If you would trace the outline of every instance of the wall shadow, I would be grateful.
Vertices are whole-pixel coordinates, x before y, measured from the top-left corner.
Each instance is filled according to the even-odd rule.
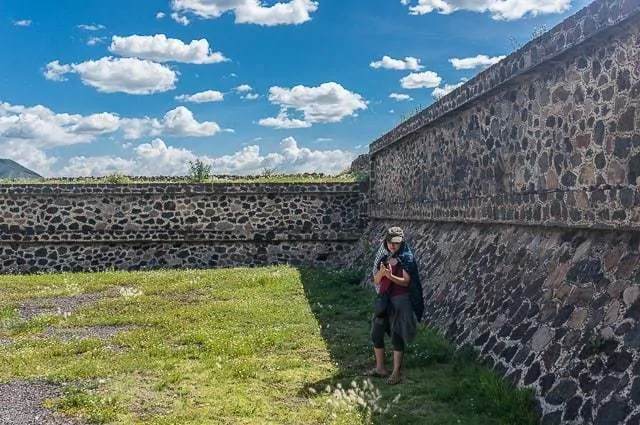
[[[531,425],[538,423],[534,410],[532,394],[528,391],[520,391],[496,373],[482,364],[471,347],[462,347],[457,350],[436,331],[421,323],[416,340],[406,349],[402,383],[394,386],[387,385],[384,379],[366,377],[363,373],[374,365],[373,347],[370,338],[373,299],[376,293],[370,288],[362,285],[363,271],[333,271],[316,268],[298,268],[305,295],[317,322],[336,372],[330,377],[322,380],[305,382],[299,392],[300,397],[311,399],[325,392],[328,386],[332,393],[339,385],[346,390],[353,388],[368,401],[377,394],[381,395],[380,402],[374,404],[380,408],[391,407],[392,411],[386,414],[367,409],[361,409],[362,424],[387,424],[391,423],[414,424],[434,423],[443,424],[472,423],[480,425],[511,424]],[[390,342],[387,337],[387,367],[391,370],[392,362]],[[396,407],[393,401],[397,396],[402,396]]]

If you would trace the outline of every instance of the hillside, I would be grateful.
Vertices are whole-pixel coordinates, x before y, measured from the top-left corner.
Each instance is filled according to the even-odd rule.
[[[0,159],[0,178],[5,178],[36,179],[40,179],[43,177],[38,174],[26,168],[14,161],[9,159]]]

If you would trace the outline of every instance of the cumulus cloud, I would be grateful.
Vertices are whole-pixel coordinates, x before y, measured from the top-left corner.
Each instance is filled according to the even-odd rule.
[[[255,144],[249,145],[234,153],[218,157],[197,155],[188,149],[168,145],[164,140],[157,138],[148,143],[126,147],[132,151],[130,156],[96,156],[92,157],[78,156],[72,158],[58,170],[47,174],[67,176],[104,176],[117,172],[129,175],[186,175],[188,171],[188,161],[199,159],[212,167],[214,173],[238,175],[260,174],[264,169],[275,169],[282,173],[321,172],[333,174],[346,170],[357,154],[353,152],[342,150],[314,150],[300,146],[294,137],[288,137],[282,140],[279,151],[263,154],[259,145]],[[56,161],[51,159],[51,164]]]
[[[311,127],[312,124],[303,120],[296,119],[292,119],[288,117],[286,110],[281,110],[276,117],[271,117],[260,119],[258,123],[263,126],[267,127],[271,127],[279,129],[287,129],[306,128]]]
[[[434,99],[438,100],[457,88],[461,86],[466,82],[463,81],[456,84],[450,85],[451,84],[446,84],[442,87],[438,87],[433,90],[432,95]]]
[[[190,95],[182,95],[176,96],[176,100],[184,102],[202,103],[211,102],[218,102],[224,100],[224,94],[218,91],[212,90],[208,90],[201,92]]]
[[[131,140],[146,137],[170,136],[187,137],[201,137],[212,136],[223,130],[214,122],[198,122],[190,110],[182,106],[167,112],[162,119],[150,118],[122,118],[116,114],[105,112],[83,116],[78,114],[56,113],[41,105],[30,107],[0,103],[0,145],[20,143],[36,148],[47,149],[60,146],[94,142],[99,136],[112,135],[122,131],[125,139]]]
[[[38,146],[51,147],[91,142],[99,135],[111,133],[117,130],[119,126],[119,118],[116,114],[104,113],[94,114],[86,116],[65,113],[59,114],[41,105],[30,107],[0,103],[0,142],[11,142],[22,141],[32,146]]]
[[[401,86],[406,89],[433,88],[439,86],[442,80],[440,76],[436,73],[431,71],[427,71],[419,73],[412,73],[404,77],[400,80]]]
[[[185,14],[189,13],[204,19],[215,19],[228,12],[235,14],[235,23],[255,24],[267,26],[294,24],[301,24],[310,20],[310,15],[318,9],[318,2],[311,0],[292,0],[276,3],[266,7],[261,0],[172,0],[172,7],[175,13]]]
[[[47,79],[55,81],[63,81],[65,74],[74,73],[79,75],[83,84],[96,88],[99,92],[110,93],[120,92],[137,95],[145,95],[173,90],[178,79],[177,73],[166,66],[151,61],[134,58],[119,58],[105,57],[95,61],[91,60],[77,64],[61,64],[57,61],[50,62],[47,66],[44,75]]]
[[[372,62],[370,63],[370,67],[377,69],[381,68],[385,69],[398,70],[409,70],[416,71],[424,68],[420,63],[419,59],[412,57],[405,57],[404,60],[394,59],[390,57],[385,55],[381,60]]]
[[[250,100],[254,100],[258,98],[260,96],[256,93],[252,93],[253,89],[250,85],[246,84],[242,84],[238,86],[234,89],[239,93],[240,93],[240,97],[243,99]]]
[[[149,60],[157,62],[177,62],[199,64],[207,64],[223,62],[227,60],[221,52],[213,52],[210,48],[209,43],[206,39],[194,40],[187,44],[180,40],[171,38],[167,38],[165,34],[157,34],[152,36],[144,36],[134,35],[125,37],[113,36],[111,45],[109,51],[120,56],[136,58]]]
[[[156,19],[162,19],[167,15],[163,12],[158,12],[156,15]]]
[[[127,118],[121,120],[121,128],[124,132],[125,139],[137,139],[147,136],[156,137],[162,135],[169,135],[185,137],[198,137],[213,136],[222,130],[218,124],[214,122],[198,122],[194,117],[192,112],[184,106],[180,106],[167,112],[162,119],[148,118]]]
[[[472,69],[480,67],[490,66],[499,62],[507,56],[501,56],[489,57],[489,56],[480,54],[474,57],[460,58],[452,58],[448,60],[453,66],[454,68],[459,70],[464,69]]]
[[[313,150],[299,146],[297,141],[292,137],[287,137],[280,143],[281,151],[269,153],[265,155],[260,154],[260,145],[250,145],[233,154],[212,159],[213,169],[225,174],[243,175],[260,173],[265,168],[276,169],[280,172],[293,172],[297,173],[308,172],[322,172],[332,174],[340,172],[346,169],[357,155],[352,152],[341,150]]]
[[[316,87],[296,86],[290,89],[276,86],[269,88],[269,99],[272,104],[279,105],[281,109],[278,117],[260,120],[260,125],[268,125],[283,122],[298,121],[288,119],[287,113],[292,110],[302,113],[304,122],[310,125],[317,123],[333,123],[340,122],[346,117],[355,115],[358,110],[367,108],[367,104],[360,94],[351,92],[336,82],[328,82]]]
[[[536,16],[542,14],[561,13],[567,11],[571,5],[571,0],[476,0],[472,1],[466,0],[400,0],[403,5],[409,5],[409,10],[412,15],[421,15],[436,12],[444,14],[450,14],[458,11],[465,10],[483,13],[490,13],[493,19],[500,20],[510,20],[519,19],[527,15]]]
[[[408,95],[407,94],[391,93],[389,96],[389,98],[394,99],[397,101],[408,101],[413,99]]]
[[[14,25],[16,26],[25,27],[29,27],[32,23],[32,21],[30,20],[17,20],[19,21],[14,21]]]
[[[235,88],[239,92],[248,92],[253,90],[251,86],[247,84],[242,84]]]

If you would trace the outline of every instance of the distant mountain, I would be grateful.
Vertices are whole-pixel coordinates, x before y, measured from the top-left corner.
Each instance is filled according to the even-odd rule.
[[[14,161],[9,159],[0,159],[0,178],[40,179],[44,178],[36,173],[26,168]]]

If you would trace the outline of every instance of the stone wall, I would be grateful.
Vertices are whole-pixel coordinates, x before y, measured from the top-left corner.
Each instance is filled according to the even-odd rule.
[[[640,0],[598,0],[561,24],[371,144],[371,226],[368,242],[380,236],[385,226],[395,223],[405,227],[420,263],[428,308],[426,320],[459,344],[471,344],[479,350],[483,358],[517,384],[535,389],[543,423],[640,424],[640,266],[640,193],[638,188],[640,169]]]
[[[81,185],[66,184],[57,186],[43,185],[0,186],[0,264],[2,273],[30,272],[58,270],[101,270],[107,268],[130,269],[165,267],[211,267],[284,263],[303,265],[340,265],[342,254],[351,250],[367,225],[367,207],[365,193],[358,184],[167,184]]]

